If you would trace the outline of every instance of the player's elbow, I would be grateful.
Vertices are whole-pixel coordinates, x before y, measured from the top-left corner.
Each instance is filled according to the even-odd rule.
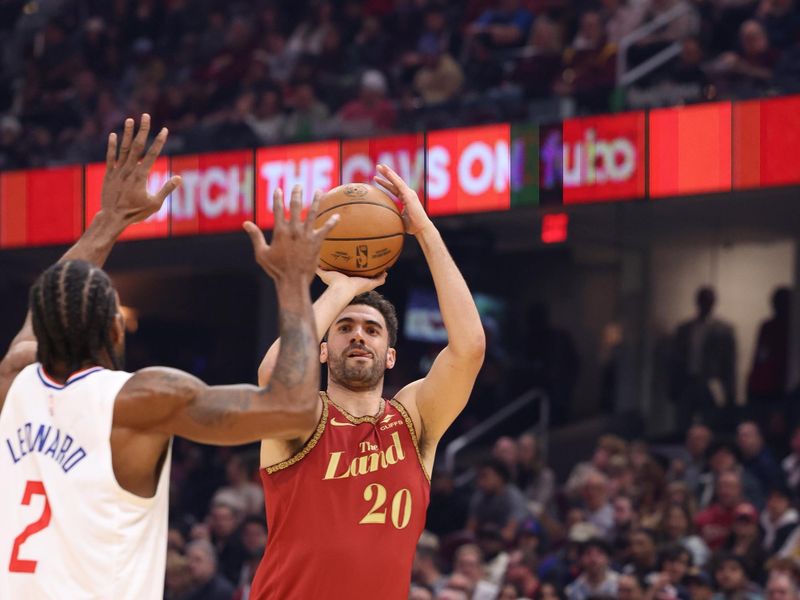
[[[486,336],[481,326],[469,335],[465,336],[457,345],[454,349],[455,353],[461,358],[482,363],[485,355],[486,347]]]

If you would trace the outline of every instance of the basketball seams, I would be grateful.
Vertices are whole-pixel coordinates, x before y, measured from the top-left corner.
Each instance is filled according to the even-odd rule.
[[[402,218],[400,213],[394,205],[390,207],[383,203],[371,201],[353,201],[351,202],[342,202],[331,207],[323,210],[317,214],[316,219],[318,219],[325,214],[333,210],[344,207],[354,205],[373,205],[388,210],[397,216],[402,222]]]
[[[395,234],[391,234],[379,236],[365,237],[361,236],[349,237],[329,237],[325,238],[324,242],[339,241],[371,241],[391,238],[396,237],[401,237],[405,235],[405,233],[399,233]]]

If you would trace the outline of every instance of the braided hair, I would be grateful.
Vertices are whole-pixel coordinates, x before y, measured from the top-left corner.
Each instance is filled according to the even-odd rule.
[[[42,273],[30,290],[29,303],[34,331],[38,342],[37,359],[47,372],[56,372],[56,365],[65,367],[67,375],[78,371],[86,362],[101,363],[101,354],[105,350],[115,369],[121,369],[121,359],[115,351],[111,337],[111,333],[117,311],[114,287],[109,277],[101,268],[81,260],[70,260],[54,264]]]

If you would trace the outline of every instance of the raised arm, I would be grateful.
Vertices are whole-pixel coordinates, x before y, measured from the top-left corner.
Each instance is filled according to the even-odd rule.
[[[313,310],[316,326],[316,339],[318,344],[323,340],[328,329],[338,315],[350,302],[356,296],[374,289],[384,283],[386,279],[386,272],[374,278],[351,277],[335,271],[326,271],[318,270],[317,274],[324,283],[328,286],[321,296],[313,303]],[[281,344],[280,337],[270,347],[263,358],[258,370],[258,384],[262,386],[267,384],[274,368]]]
[[[448,344],[435,360],[427,376],[406,386],[397,394],[397,398],[413,413],[418,413],[421,424],[420,440],[425,452],[434,446],[465,406],[484,358],[485,338],[479,315],[471,294],[464,279],[449,253],[436,227],[426,214],[417,194],[393,171],[385,165],[379,165],[376,182],[397,196],[404,205],[403,217],[407,233],[414,235],[421,246],[433,279],[443,320],[448,336]]]
[[[106,171],[101,194],[101,208],[79,240],[62,256],[59,262],[75,259],[85,260],[102,267],[119,235],[130,225],[143,220],[159,210],[165,199],[180,183],[180,177],[173,177],[154,195],[147,194],[146,186],[147,176],[167,140],[168,132],[165,128],[160,131],[146,155],[142,157],[150,128],[150,116],[144,113],[138,133],[134,136],[134,119],[126,119],[120,151],[117,157],[117,136],[114,132],[109,135],[106,159]],[[36,360],[37,346],[29,310],[21,329],[12,341],[6,355],[0,363],[0,411],[12,381],[23,368]]]
[[[316,332],[309,290],[322,240],[339,219],[332,216],[320,230],[314,230],[313,225],[319,200],[318,194],[304,223],[300,218],[302,192],[298,185],[292,192],[290,221],[285,221],[282,193],[277,189],[274,201],[275,225],[272,243],[268,246],[262,233],[252,222],[244,226],[252,241],[257,261],[274,280],[278,297],[281,344],[269,384],[263,388],[250,385],[208,386],[192,376],[176,370],[164,368],[145,369],[134,374],[119,392],[115,405],[114,426],[165,435],[179,435],[199,442],[218,444],[241,444],[266,438],[292,439],[314,428],[320,416],[321,404],[318,399],[320,365]]]

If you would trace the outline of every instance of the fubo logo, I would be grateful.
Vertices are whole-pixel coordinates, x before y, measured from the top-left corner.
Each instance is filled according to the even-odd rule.
[[[584,185],[601,184],[609,182],[623,182],[629,180],[634,174],[637,164],[637,153],[636,148],[630,140],[624,137],[618,137],[611,139],[598,138],[596,130],[588,127],[585,132],[583,140],[572,143],[564,142],[563,153],[563,179],[565,187],[576,187]]]

